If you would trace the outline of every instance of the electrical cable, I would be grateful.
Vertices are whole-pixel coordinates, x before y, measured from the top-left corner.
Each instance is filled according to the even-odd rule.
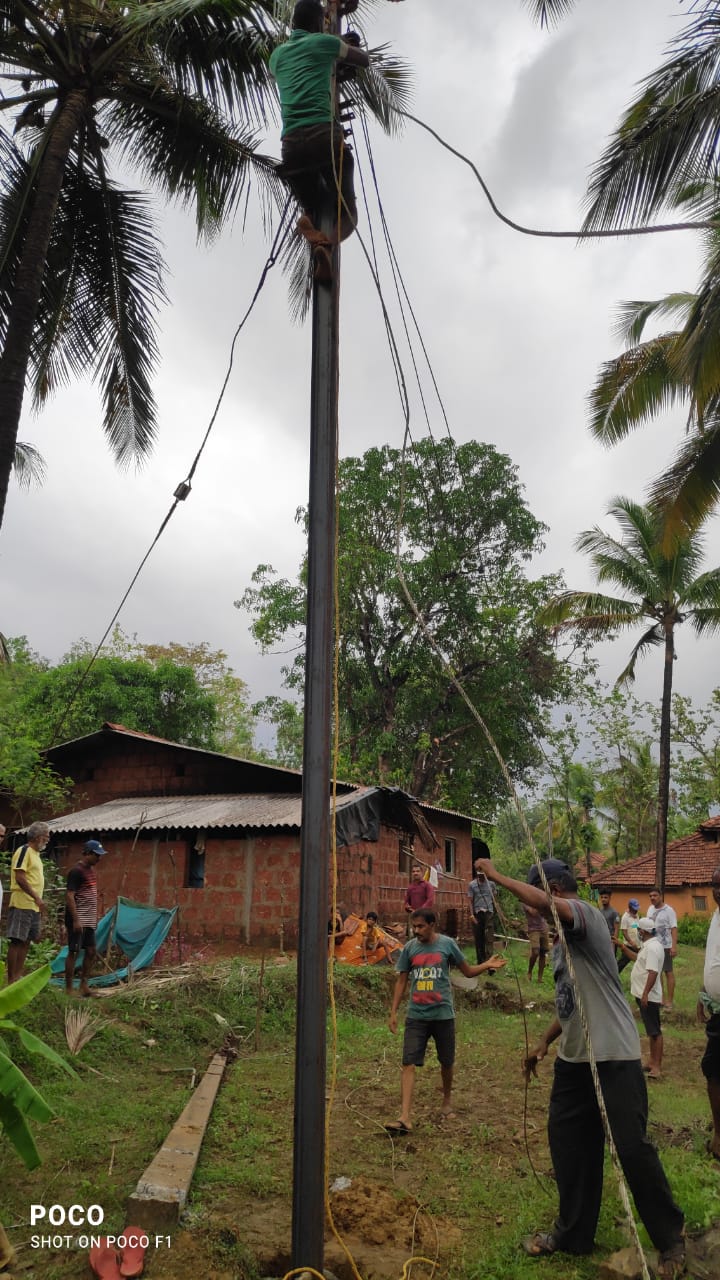
[[[474,163],[470,158],[447,142],[436,130],[411,113],[397,107],[397,114],[411,121],[432,135],[440,145],[469,167],[478,181],[495,216],[507,226],[519,233],[533,237],[561,239],[588,240],[603,238],[618,238],[688,230],[717,230],[720,225],[719,220],[683,221],[669,224],[645,225],[614,230],[601,229],[591,230],[548,230],[529,227],[515,221],[501,211],[496,203],[488,186]]]
[[[191,491],[191,482],[216,420],[232,373],[236,345],[239,335],[255,306],[270,271],[274,265],[289,233],[289,227],[284,226],[292,202],[289,198],[283,210],[270,251],[252,298],[233,335],[226,374],[206,430],[186,477],[176,488],[173,501],[135,572],[103,634],[59,716],[51,730],[49,746],[54,746],[73,706],[78,697],[105,642],[117,620],[143,569],[180,503],[185,501]]]

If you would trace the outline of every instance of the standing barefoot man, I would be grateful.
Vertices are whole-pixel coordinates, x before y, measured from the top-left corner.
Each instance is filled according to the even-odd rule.
[[[397,978],[389,1020],[390,1031],[396,1034],[398,1008],[410,983],[410,1001],[404,1036],[401,1081],[401,1113],[398,1121],[387,1124],[385,1128],[390,1134],[407,1134],[412,1130],[411,1115],[415,1081],[415,1068],[423,1066],[428,1040],[434,1040],[441,1069],[443,1096],[442,1115],[447,1118],[451,1113],[451,1099],[455,1053],[455,1013],[450,980],[450,966],[454,963],[465,977],[472,977],[502,968],[507,962],[497,955],[481,964],[470,965],[455,940],[436,932],[437,917],[433,910],[421,909],[413,912],[411,918],[413,937],[404,947],[396,963]]]

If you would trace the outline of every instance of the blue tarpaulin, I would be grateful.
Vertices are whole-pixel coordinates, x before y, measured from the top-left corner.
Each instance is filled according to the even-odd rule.
[[[167,936],[177,912],[177,908],[167,909],[150,907],[119,896],[115,906],[108,911],[98,923],[96,931],[96,945],[98,954],[105,953],[109,940],[128,957],[128,966],[89,979],[89,986],[104,987],[115,985],[130,975],[150,965],[161,945]],[[51,963],[51,970],[54,975],[63,975],[68,951],[65,946]],[[76,971],[81,968],[84,952],[80,950],[75,967]],[[59,976],[55,976],[52,980],[57,986],[64,980]]]

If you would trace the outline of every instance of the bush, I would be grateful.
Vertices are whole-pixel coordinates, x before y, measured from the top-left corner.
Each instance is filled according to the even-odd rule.
[[[686,915],[678,922],[678,943],[693,946],[705,946],[710,920],[706,917]]]

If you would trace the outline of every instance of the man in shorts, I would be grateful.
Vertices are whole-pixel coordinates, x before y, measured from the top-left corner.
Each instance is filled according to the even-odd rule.
[[[706,1037],[706,1048],[701,1064],[702,1071],[705,1076],[713,1123],[713,1133],[708,1145],[708,1151],[712,1158],[720,1162],[720,866],[713,873],[711,880],[712,894],[716,907],[710,922],[706,945],[704,969],[704,984],[698,998],[697,1011],[698,1020],[705,1025]]]
[[[65,964],[65,984],[67,993],[72,995],[75,968],[79,951],[84,952],[80,976],[79,995],[84,998],[90,995],[88,979],[92,963],[96,952],[97,900],[97,883],[95,869],[100,859],[107,852],[97,840],[91,839],[85,843],[82,858],[68,874],[66,888],[65,922],[68,941],[68,953]]]
[[[7,923],[8,950],[7,957],[7,981],[9,985],[22,977],[30,943],[39,941],[42,930],[42,917],[47,908],[43,900],[44,886],[44,872],[41,855],[49,840],[50,832],[48,825],[43,822],[35,822],[27,830],[27,842],[15,851],[11,861],[10,898]]]
[[[640,947],[631,972],[630,991],[636,1001],[644,1027],[649,1039],[649,1065],[645,1069],[650,1080],[660,1080],[663,1054],[663,1039],[661,1023],[662,993],[661,976],[664,960],[664,950],[656,935],[655,923],[650,918],[644,917],[638,920],[637,924]],[[629,960],[634,955],[634,949],[622,945]]]
[[[469,978],[501,968],[507,963],[501,956],[495,956],[481,964],[470,965],[455,940],[436,932],[437,918],[434,910],[420,909],[412,913],[411,922],[413,937],[404,947],[396,963],[397,976],[389,1019],[389,1028],[394,1035],[397,1030],[397,1014],[403,996],[410,984],[409,1006],[404,1035],[401,1078],[401,1113],[398,1121],[387,1124],[385,1128],[390,1134],[406,1134],[412,1131],[411,1116],[416,1067],[423,1067],[428,1040],[433,1039],[440,1064],[443,1093],[442,1115],[446,1118],[452,1114],[451,1099],[455,1053],[455,1013],[450,980],[450,966],[455,965],[464,976]]]

